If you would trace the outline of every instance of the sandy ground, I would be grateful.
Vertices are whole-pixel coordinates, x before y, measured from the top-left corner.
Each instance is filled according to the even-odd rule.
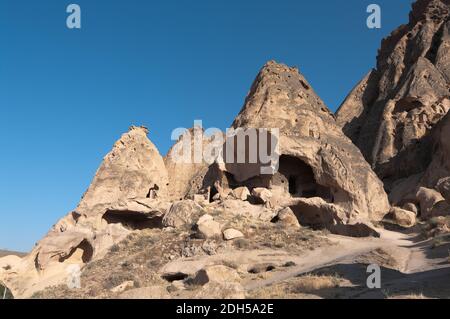
[[[333,288],[334,292],[329,289],[325,292],[318,291],[313,293],[321,297],[328,298],[332,296],[339,298],[385,298],[417,296],[429,298],[448,298],[450,294],[450,278],[449,245],[443,245],[439,247],[433,247],[431,240],[422,241],[417,233],[404,233],[385,230],[380,230],[381,238],[360,239],[337,236],[331,236],[330,239],[335,242],[335,246],[319,248],[298,258],[301,262],[288,270],[275,272],[267,278],[252,280],[245,284],[245,288],[250,293],[266,289],[270,297],[270,290],[276,291],[275,287],[282,285],[287,286],[301,276],[314,274],[338,276],[346,285]],[[373,263],[378,264],[381,268],[382,289],[368,289],[366,283],[368,275],[366,266]]]

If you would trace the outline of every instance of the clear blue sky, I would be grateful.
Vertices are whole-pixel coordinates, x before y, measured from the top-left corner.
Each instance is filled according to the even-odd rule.
[[[374,64],[381,39],[407,20],[411,0],[324,0],[320,1],[286,0],[197,0],[193,1],[95,0],[56,1],[52,0],[0,0],[0,133],[1,139],[0,174],[0,248],[28,251],[56,221],[75,207],[91,180],[104,155],[109,151],[115,140],[133,124],[149,126],[151,139],[164,155],[171,145],[170,134],[175,127],[191,127],[195,119],[203,120],[204,126],[226,129],[240,109],[252,82],[261,66],[270,59],[298,67],[330,108],[334,111],[351,89]],[[370,30],[365,26],[367,5],[374,2],[382,6],[382,30]],[[82,11],[82,30],[66,29],[66,6],[71,3],[80,4]]]

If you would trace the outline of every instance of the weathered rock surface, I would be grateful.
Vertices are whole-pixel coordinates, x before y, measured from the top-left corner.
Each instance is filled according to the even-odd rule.
[[[146,128],[136,127],[131,127],[130,131],[122,136],[115,144],[112,151],[105,157],[92,182],[79,205],[77,209],[78,213],[96,214],[96,207],[103,204],[110,204],[122,200],[137,198],[164,198],[167,194],[167,190],[168,178],[163,159],[154,145],[147,137],[148,131]]]
[[[376,69],[371,71],[353,90],[339,109],[336,116],[338,124],[360,149],[365,157],[390,191],[396,181],[425,171],[433,158],[432,132],[436,125],[447,113],[450,108],[450,73],[449,0],[419,0],[414,3],[408,24],[400,27],[383,41],[378,56]]]
[[[220,283],[239,282],[241,279],[238,274],[237,271],[229,267],[222,265],[215,265],[213,266],[209,266],[197,272],[195,276],[192,281],[192,284],[196,285],[200,285],[202,286],[208,283]]]
[[[299,224],[351,236],[380,236],[371,224],[383,220],[388,212],[396,223],[403,227],[413,227],[418,217],[427,218],[450,215],[450,115],[446,115],[450,107],[449,81],[450,77],[449,0],[419,0],[414,4],[408,25],[401,27],[384,40],[378,56],[377,66],[355,87],[339,110],[336,119],[297,69],[273,62],[267,63],[258,74],[242,109],[232,125],[241,135],[249,128],[279,129],[277,154],[280,160],[276,163],[217,163],[210,165],[193,155],[195,146],[201,144],[203,150],[210,140],[196,134],[203,133],[199,128],[187,130],[191,137],[185,145],[180,139],[163,159],[148,137],[146,128],[132,127],[128,133],[124,134],[105,158],[89,188],[76,209],[58,222],[27,257],[21,258],[0,258],[0,277],[17,297],[27,297],[44,288],[64,283],[69,265],[84,267],[87,263],[102,258],[112,246],[122,250],[120,240],[133,241],[133,252],[151,250],[148,255],[143,254],[118,266],[132,269],[134,274],[145,272],[145,288],[133,289],[133,277],[115,279],[113,292],[107,291],[122,298],[170,298],[167,281],[171,282],[170,293],[191,298],[245,298],[240,276],[277,270],[293,258],[291,252],[300,247],[296,242],[308,237],[310,229]],[[184,150],[191,157],[185,162],[178,162],[175,157]],[[149,238],[129,239],[146,231],[156,231]],[[136,265],[143,260],[149,261],[144,271]],[[397,207],[391,208],[384,188],[389,190],[391,203]],[[257,250],[268,244],[273,245],[273,250]],[[262,166],[275,170],[263,173]],[[187,288],[190,280],[198,287]],[[303,262],[298,256],[296,263]]]
[[[418,206],[417,208],[416,204],[412,203],[407,203],[403,205],[402,209],[406,210],[410,212],[413,212],[416,217],[419,213]]]
[[[449,204],[450,202],[450,177],[447,177],[440,180],[439,181],[437,187],[438,190],[441,194],[447,201]]]
[[[209,165],[204,160],[203,153],[209,144],[213,139],[205,136],[202,127],[194,127],[184,132],[176,143],[172,147],[164,159],[165,165],[168,173],[170,190],[169,195],[169,200],[174,200],[193,199],[194,196],[202,186],[202,180],[208,169]],[[195,152],[196,148],[200,151]]]
[[[427,219],[434,216],[440,214],[436,211],[440,208],[439,204],[446,203],[445,200],[440,193],[433,189],[429,189],[422,187],[417,191],[417,199],[420,205],[420,214],[422,218]]]
[[[392,220],[397,224],[402,227],[407,228],[413,227],[416,223],[416,214],[410,211],[402,209],[397,207],[393,207],[391,211],[390,215],[392,215]]]
[[[191,200],[186,200],[173,203],[169,211],[163,218],[162,223],[164,227],[170,227],[179,228],[185,226],[191,226],[199,217],[205,213],[204,209],[198,204]]]
[[[333,209],[322,214],[322,221],[329,222],[335,220],[343,225],[359,222],[367,223],[381,220],[389,211],[389,204],[381,182],[364,159],[360,152],[342,132],[331,113],[297,69],[273,62],[269,62],[262,69],[256,79],[241,111],[233,123],[235,129],[244,128],[278,128],[280,132],[278,141],[280,158],[278,171],[273,174],[261,174],[261,165],[255,169],[254,165],[225,163],[223,170],[227,172],[226,179],[223,186],[232,188],[247,186],[252,189],[268,189],[273,193],[279,194],[280,189],[293,197],[304,198],[319,197]],[[332,211],[342,212],[326,218],[324,216]],[[260,202],[267,202],[267,195]]]
[[[285,227],[291,227],[296,229],[300,229],[301,227],[297,218],[291,208],[287,207],[285,208],[280,210],[277,215],[274,219],[273,221]]]
[[[273,195],[271,191],[265,188],[254,188],[251,194],[258,204],[265,204],[269,203]]]
[[[241,231],[234,229],[230,228],[223,231],[223,236],[225,240],[232,240],[237,238],[241,238],[245,237],[243,233]]]
[[[168,177],[163,160],[157,149],[147,137],[148,129],[141,127],[131,127],[114,145],[112,151],[106,155],[91,184],[76,209],[60,220],[36,246],[33,251],[7,272],[0,272],[0,277],[8,286],[16,297],[29,297],[36,291],[61,283],[68,276],[68,265],[77,265],[81,268],[87,263],[104,255],[112,245],[124,239],[132,230],[159,226],[162,217],[169,205],[163,201],[167,196]]]
[[[239,187],[233,190],[232,192],[232,196],[236,199],[238,199],[244,201],[248,200],[248,199],[251,194],[247,187],[243,186],[244,187]]]
[[[447,114],[436,127],[433,134],[433,138],[435,150],[432,161],[425,172],[421,184],[426,187],[437,189],[443,193],[441,194],[448,198],[448,180],[450,177],[450,142],[449,138],[450,134],[450,114]]]
[[[214,221],[213,216],[207,214],[200,217],[196,224],[198,237],[206,239],[211,238],[218,237],[222,235],[221,229],[221,225],[218,222]]]

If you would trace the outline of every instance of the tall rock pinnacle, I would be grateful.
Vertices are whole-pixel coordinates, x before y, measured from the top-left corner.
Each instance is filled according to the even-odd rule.
[[[353,90],[339,109],[336,116],[338,124],[342,126],[343,130],[361,150],[363,154],[389,189],[396,180],[423,172],[431,161],[432,146],[430,133],[435,125],[443,118],[450,108],[450,41],[449,0],[420,0],[413,4],[409,23],[400,27],[382,42],[377,59],[377,68],[371,71]]]

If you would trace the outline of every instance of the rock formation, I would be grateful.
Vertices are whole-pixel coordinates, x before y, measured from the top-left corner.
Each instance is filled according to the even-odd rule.
[[[450,0],[418,0],[413,6],[408,24],[400,27],[383,41],[377,60],[377,68],[371,71],[352,91],[339,109],[336,116],[338,124],[342,126],[343,130],[361,150],[365,157],[383,181],[392,205],[400,206],[411,205],[421,208],[419,215],[423,218],[444,214],[448,209],[441,204],[435,207],[428,207],[430,196],[424,194],[437,193],[435,189],[446,192],[440,185],[444,185],[443,180],[449,176],[448,138],[450,131],[448,113],[450,106]],[[424,187],[427,191],[419,188]]]
[[[77,208],[59,221],[36,246],[29,255],[23,258],[20,262],[16,261],[5,271],[0,270],[0,276],[16,296],[30,297],[34,292],[51,285],[59,283],[68,276],[67,269],[68,265],[77,265],[81,267],[92,260],[103,256],[113,244],[122,240],[133,230],[159,225],[168,208],[161,199],[167,196],[168,177],[161,155],[147,137],[148,129],[140,127],[131,127],[130,131],[122,136],[115,144],[111,152],[105,157],[92,182]]]
[[[450,51],[450,41],[449,0],[418,0],[413,6],[408,24],[400,27],[383,41],[377,57],[377,67],[368,74],[355,88],[340,107],[336,115],[337,121],[344,131],[361,150],[366,159],[370,163],[389,191],[393,188],[396,181],[417,174],[423,173],[432,160],[432,130],[445,115],[450,108]]]
[[[18,297],[27,297],[50,286],[62,284],[69,277],[68,268],[78,271],[94,260],[100,263],[106,255],[118,262],[123,255],[113,254],[132,242],[137,262],[147,262],[130,270],[144,272],[147,286],[140,288],[129,278],[114,279],[105,290],[105,295],[124,298],[149,297],[245,297],[241,278],[304,261],[298,257],[293,263],[292,254],[325,243],[324,234],[310,229],[327,229],[334,233],[356,237],[381,235],[373,224],[387,218],[405,228],[415,227],[416,219],[450,215],[450,115],[446,115],[450,107],[449,0],[418,0],[413,6],[409,23],[401,27],[384,40],[378,56],[377,66],[354,89],[334,116],[297,69],[269,61],[260,71],[233,126],[234,132],[215,146],[219,152],[208,162],[202,153],[215,139],[203,136],[203,130],[196,127],[185,132],[189,139],[179,139],[164,159],[147,137],[148,131],[142,127],[133,127],[116,142],[111,152],[106,156],[77,208],[59,221],[25,258],[7,256],[0,259],[0,280]],[[246,148],[250,142],[245,139],[250,129],[256,129],[258,156],[264,148],[275,153],[276,162],[250,161],[251,154],[245,149],[243,163],[228,161],[227,155],[238,156],[242,148],[228,149],[228,142],[242,139]],[[189,157],[185,162],[178,160],[181,152]],[[199,144],[202,152],[195,157],[194,150]],[[162,281],[171,285],[166,289],[158,284]],[[260,134],[268,128],[267,141]]]
[[[288,194],[295,199],[310,198],[319,198],[329,206],[343,213],[321,220],[326,221],[324,226],[334,227],[339,224],[351,224],[381,220],[389,210],[389,204],[382,184],[365,160],[359,151],[338,127],[332,114],[298,70],[270,61],[262,68],[255,81],[246,100],[243,108],[233,123],[233,128],[264,128],[269,129],[276,128],[280,130],[279,143],[280,150],[279,168],[276,173],[263,175],[259,167],[252,169],[249,164],[225,164],[223,170],[227,172],[227,185],[232,188],[244,185],[252,189],[269,188],[274,193]],[[304,211],[293,209],[302,215]],[[291,206],[299,204],[293,200]],[[309,202],[302,201],[303,206]]]
[[[209,164],[204,161],[203,152],[213,139],[205,136],[204,131],[201,127],[194,127],[184,132],[176,143],[169,151],[164,160],[169,178],[169,185],[170,189],[169,196],[169,200],[182,200],[186,198],[192,199],[202,187],[202,182],[204,177],[208,170]],[[200,151],[196,153],[196,146]]]

